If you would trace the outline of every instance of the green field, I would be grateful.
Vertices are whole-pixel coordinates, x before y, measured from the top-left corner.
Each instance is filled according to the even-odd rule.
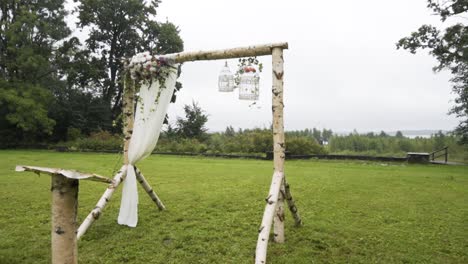
[[[286,161],[287,176],[305,225],[295,229],[291,215],[287,212],[285,245],[270,243],[268,254],[270,263],[468,263],[468,166],[409,165],[402,163],[385,163],[338,161]],[[101,218],[94,224],[79,243],[79,263],[253,263],[257,235],[272,174],[272,163],[268,161],[213,159],[190,157],[151,156],[140,164],[140,168],[162,199],[168,210],[161,213],[140,188],[139,225],[135,229],[119,226],[116,222],[120,201],[120,190],[116,192]],[[0,263],[48,263],[50,259],[50,176],[44,175],[39,177],[31,173],[14,173],[15,164],[70,168],[110,176],[120,159],[114,154],[62,153],[39,151],[0,151]],[[83,219],[93,207],[106,187],[100,183],[83,181],[80,185],[79,206],[79,219]]]

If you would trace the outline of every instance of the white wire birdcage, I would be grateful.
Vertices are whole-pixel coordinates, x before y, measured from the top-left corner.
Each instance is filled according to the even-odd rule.
[[[234,90],[235,86],[234,77],[230,70],[226,60],[225,65],[221,71],[219,75],[218,82],[218,88],[219,92],[231,92]]]
[[[248,66],[244,67],[243,72],[240,77],[239,90],[239,99],[242,100],[258,100],[259,98],[259,80],[260,78],[256,68],[252,66]]]

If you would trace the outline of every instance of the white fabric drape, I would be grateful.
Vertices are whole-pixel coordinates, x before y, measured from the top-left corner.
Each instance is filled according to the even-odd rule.
[[[136,227],[138,220],[138,209],[137,211],[138,202],[137,183],[134,165],[139,161],[147,157],[155,148],[175,87],[177,76],[177,70],[174,69],[165,80],[165,87],[161,89],[158,81],[153,79],[151,85],[147,83],[141,85],[139,93],[139,98],[135,111],[135,118],[133,130],[129,145],[128,153],[129,165],[127,168],[127,175],[123,185],[121,205],[118,220],[118,224]]]

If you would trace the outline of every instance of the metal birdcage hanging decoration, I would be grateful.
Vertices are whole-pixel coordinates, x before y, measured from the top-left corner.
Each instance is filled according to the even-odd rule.
[[[231,72],[229,67],[227,61],[221,70],[218,79],[218,90],[221,92],[233,92],[234,89],[239,88],[239,100],[249,100],[254,101],[259,99],[259,82],[260,78],[259,74],[262,70],[262,64],[258,62],[256,58],[243,59],[239,59],[239,63],[238,68],[235,75]]]
[[[224,66],[221,71],[218,78],[218,88],[219,92],[234,92],[232,91],[236,88],[235,86],[234,75],[232,74],[226,61]]]
[[[260,78],[256,68],[253,66],[249,65],[244,67],[242,72],[240,76],[239,87],[239,99],[242,100],[258,100],[259,98],[259,80]]]

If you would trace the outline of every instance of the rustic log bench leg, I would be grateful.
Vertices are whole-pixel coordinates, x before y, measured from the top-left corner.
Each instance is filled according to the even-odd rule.
[[[76,236],[77,222],[78,192],[79,188],[79,180],[67,178],[61,175],[56,174],[51,176],[52,208],[52,258],[52,264],[77,264],[77,240]]]

